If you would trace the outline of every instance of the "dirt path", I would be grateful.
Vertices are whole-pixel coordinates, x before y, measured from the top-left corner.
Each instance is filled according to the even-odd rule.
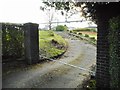
[[[8,74],[4,75],[3,80],[3,88],[75,88],[82,85],[82,81],[87,77],[85,76],[89,73],[86,71],[85,71],[75,68],[68,66],[62,64],[57,62],[48,61],[41,64],[38,64],[31,67],[29,67],[22,69],[16,69],[15,71]],[[59,59],[58,60],[58,61],[62,61],[71,64],[81,67],[85,68],[86,69],[90,69],[91,66],[96,63],[96,47],[92,45],[88,44],[85,42],[74,38],[70,36],[66,33],[57,32],[61,35],[68,41],[68,45],[69,45],[68,49],[64,55]]]

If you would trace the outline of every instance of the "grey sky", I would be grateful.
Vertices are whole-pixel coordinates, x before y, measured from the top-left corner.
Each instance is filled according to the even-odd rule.
[[[40,6],[43,5],[41,1],[43,0],[0,0],[0,13],[1,11],[0,18],[0,22],[4,22],[19,23],[28,23],[26,22],[41,23],[48,22],[48,15],[46,15],[46,13],[40,10]],[[54,13],[54,20],[63,21],[65,21],[65,16],[63,16],[59,13],[61,12],[57,13]],[[69,24],[69,26],[73,26],[73,25],[74,24],[74,26],[75,26],[78,27],[88,26],[89,25],[85,22],[82,23],[73,23]],[[80,13],[77,14],[68,19],[69,20],[79,20],[81,19],[80,14]],[[40,27],[44,27],[44,25],[42,24],[40,24]]]

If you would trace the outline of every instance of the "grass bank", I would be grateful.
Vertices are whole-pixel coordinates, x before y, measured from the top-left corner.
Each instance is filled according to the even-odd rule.
[[[64,53],[67,47],[67,43],[63,38],[52,31],[39,31],[39,43],[40,51],[40,55],[45,56],[49,58],[52,58],[62,54],[63,53]]]

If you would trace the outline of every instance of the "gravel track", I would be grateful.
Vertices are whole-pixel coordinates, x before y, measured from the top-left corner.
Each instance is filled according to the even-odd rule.
[[[31,67],[27,67],[23,69],[17,69],[13,72],[9,73],[5,75],[4,74],[2,85],[3,83],[3,88],[77,88],[78,86],[81,87],[82,85],[82,83],[86,78],[89,73],[88,71],[84,71],[76,68],[61,64],[61,63],[49,61],[46,61],[46,62],[38,64],[35,65]],[[57,32],[55,33],[59,34],[68,41],[68,48],[64,55],[60,58],[59,57],[58,61],[62,61],[70,64],[85,68],[86,69],[90,69],[91,66],[96,63],[96,47],[92,45],[87,43],[87,42],[80,40],[79,40],[76,38],[68,35],[67,33],[63,32]]]

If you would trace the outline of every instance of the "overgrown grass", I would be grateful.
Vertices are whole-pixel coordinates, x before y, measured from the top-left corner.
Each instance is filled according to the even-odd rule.
[[[65,52],[67,45],[66,41],[60,36],[56,34],[52,31],[39,31],[39,39],[40,37],[39,41],[40,45],[39,43],[40,47],[40,54],[41,54],[49,58],[51,58],[59,55],[63,53],[64,52]]]

